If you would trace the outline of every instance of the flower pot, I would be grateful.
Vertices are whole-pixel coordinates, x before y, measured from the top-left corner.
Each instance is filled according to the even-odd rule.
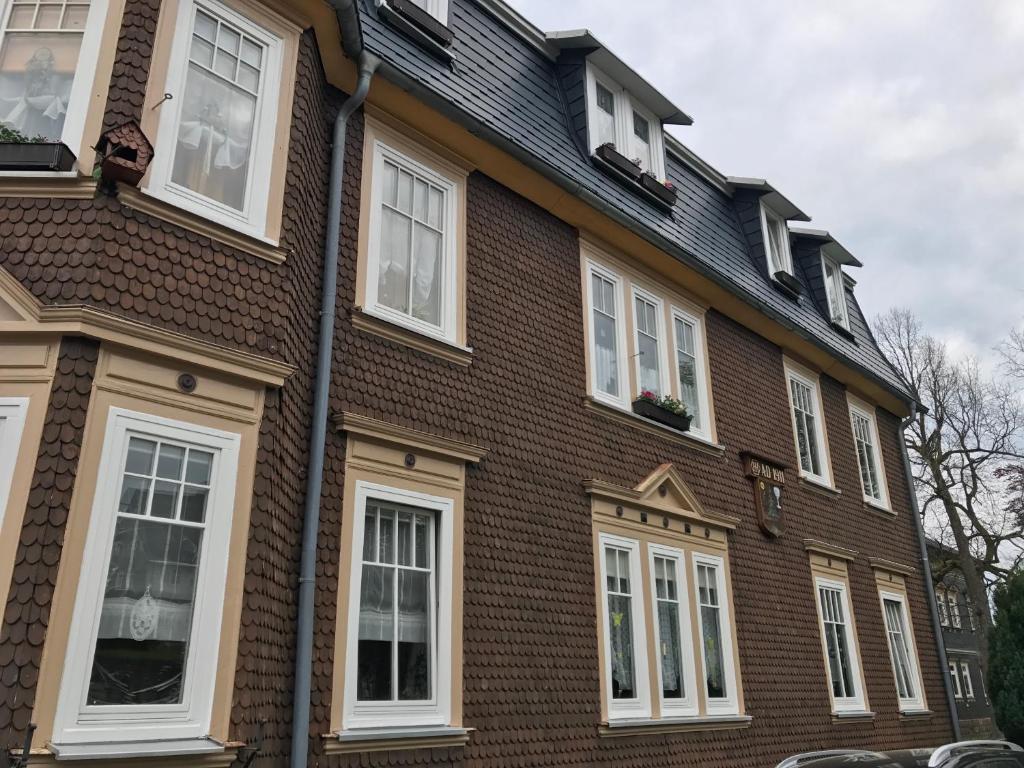
[[[774,272],[773,279],[795,298],[801,294],[802,290],[800,282],[792,275],[784,271]]]
[[[598,157],[619,173],[633,180],[638,180],[641,174],[641,168],[612,147],[607,145],[600,145],[596,151],[596,156]]]
[[[58,142],[0,142],[0,170],[7,171],[71,171],[75,162],[75,157],[67,146]]]
[[[675,204],[677,193],[675,187],[668,187],[657,179],[649,174],[643,173],[640,177],[640,182],[642,187],[653,194],[666,205],[671,206]]]
[[[442,45],[448,47],[453,43],[454,35],[450,28],[444,25],[429,13],[425,11],[409,0],[389,0],[390,7],[420,28]]]
[[[681,415],[661,407],[647,399],[638,399],[632,402],[632,409],[635,414],[653,420],[680,431],[688,431],[693,417],[689,414]]]

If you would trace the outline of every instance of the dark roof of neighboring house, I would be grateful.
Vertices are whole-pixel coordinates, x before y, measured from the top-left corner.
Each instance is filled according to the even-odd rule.
[[[559,55],[558,39],[544,35],[499,0],[450,0],[449,26],[455,37],[450,48],[454,63],[417,43],[377,14],[375,0],[364,0],[358,4],[364,47],[385,61],[384,76],[410,90],[421,100],[519,157],[541,165],[549,174],[624,225],[850,366],[859,370],[907,402],[912,399],[875,343],[853,294],[849,290],[852,339],[835,329],[815,301],[800,268],[796,277],[805,283],[802,295],[796,301],[777,290],[755,257],[737,212],[735,195],[779,194],[764,181],[748,179],[727,179],[666,133],[666,170],[679,195],[670,214],[609,177],[584,154],[573,131],[554,59]],[[750,189],[751,182],[764,183],[765,190]]]

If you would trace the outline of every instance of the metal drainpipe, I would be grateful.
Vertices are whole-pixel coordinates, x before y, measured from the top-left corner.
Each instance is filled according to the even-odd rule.
[[[323,276],[313,414],[309,447],[309,462],[304,509],[297,617],[291,755],[290,768],[306,768],[308,762],[316,555],[328,410],[328,402],[337,293],[337,282],[345,151],[348,119],[364,102],[380,59],[362,49],[358,55],[358,81],[354,91],[341,106],[334,122],[326,238],[323,262]],[[336,4],[352,11],[352,2]]]
[[[944,687],[953,730],[954,741],[958,742],[962,740],[961,728],[951,681],[948,662],[942,634],[942,628],[938,613],[934,585],[932,581],[929,556],[915,488],[912,468],[906,445],[901,433],[899,442],[910,496],[915,528],[918,540],[928,606],[936,642]],[[904,431],[913,421],[917,413],[917,406],[915,402],[911,407],[911,415],[900,425]]]

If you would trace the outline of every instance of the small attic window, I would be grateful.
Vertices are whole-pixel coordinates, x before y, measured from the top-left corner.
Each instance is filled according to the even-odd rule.
[[[822,267],[829,313],[831,321],[849,331],[849,315],[847,306],[843,274],[839,264],[823,254],[822,259]]]
[[[596,153],[600,146],[611,144],[618,154],[637,165],[640,170],[651,174],[659,180],[665,180],[665,157],[661,121],[626,90],[588,61],[587,72],[587,91],[588,137],[591,153]]]
[[[762,227],[769,273],[774,276],[781,272],[788,275],[793,275],[794,271],[789,239],[789,231],[785,218],[761,201],[761,213]]]

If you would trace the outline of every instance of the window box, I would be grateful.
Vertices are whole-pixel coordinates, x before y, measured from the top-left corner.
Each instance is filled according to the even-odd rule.
[[[409,0],[388,0],[388,6],[398,14],[404,17],[445,47],[450,46],[455,38],[453,32],[433,15]]]
[[[640,183],[643,188],[657,197],[663,203],[668,206],[672,206],[676,203],[677,192],[675,187],[664,184],[654,176],[644,172],[640,177]]]
[[[786,271],[777,271],[772,276],[775,282],[789,295],[793,298],[799,297],[802,291],[801,285],[795,277]]]
[[[619,173],[637,182],[642,175],[640,166],[633,162],[617,151],[613,144],[604,144],[597,147],[595,155],[610,166]]]
[[[658,422],[683,432],[689,431],[692,416],[688,414],[680,415],[658,405],[648,399],[638,398],[632,402],[632,409],[635,414]]]
[[[71,171],[76,160],[75,156],[65,144],[60,142],[0,142],[0,171]]]

